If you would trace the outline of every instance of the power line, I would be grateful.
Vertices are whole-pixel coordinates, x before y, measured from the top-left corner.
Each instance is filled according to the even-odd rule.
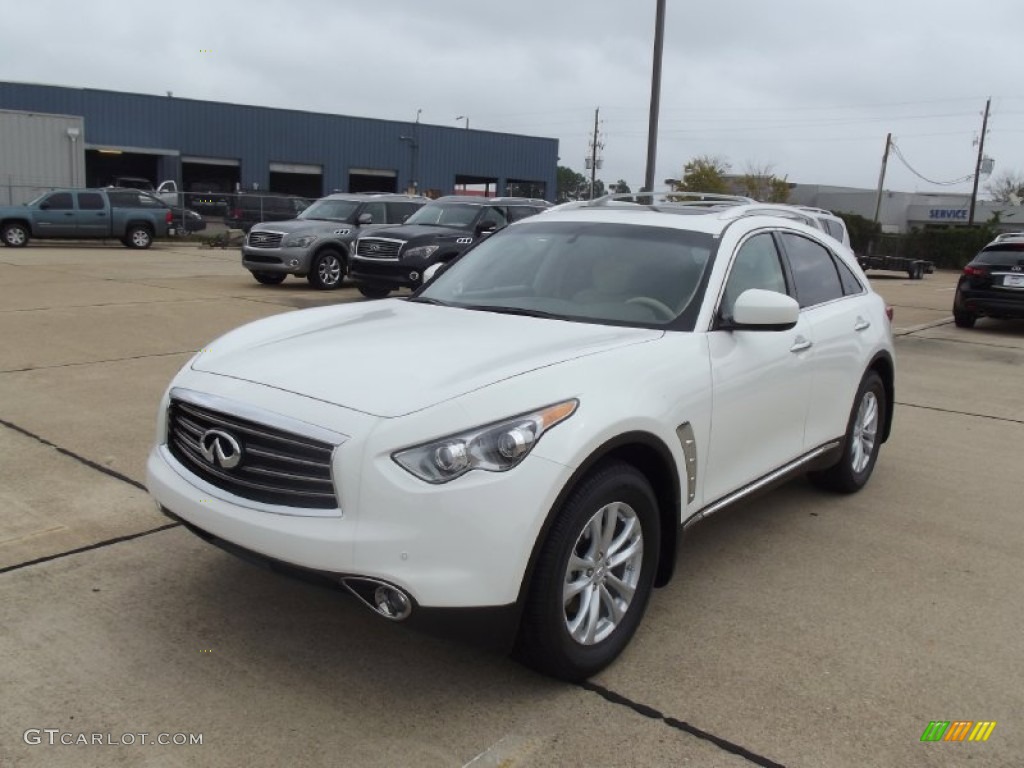
[[[971,180],[975,174],[968,174],[963,177],[948,181],[936,181],[929,178],[920,173],[911,166],[894,140],[890,140],[890,145],[892,150],[895,155],[911,173],[927,183],[938,186],[953,186],[964,183]]]

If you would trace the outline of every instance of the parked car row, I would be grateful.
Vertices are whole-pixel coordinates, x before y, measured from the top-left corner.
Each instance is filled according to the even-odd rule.
[[[444,197],[434,201],[422,197],[386,193],[332,194],[312,204],[291,221],[265,222],[252,227],[242,247],[242,263],[259,283],[281,284],[289,274],[304,277],[317,289],[338,289],[347,274],[365,296],[380,298],[397,288],[420,286],[424,273],[431,265],[449,262],[479,240],[507,224],[535,214],[550,206],[543,200],[516,198]]]

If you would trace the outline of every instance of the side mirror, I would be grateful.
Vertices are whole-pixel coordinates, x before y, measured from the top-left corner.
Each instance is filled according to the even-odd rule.
[[[423,272],[422,281],[424,285],[447,270],[451,262],[442,263],[438,262],[430,266]]]
[[[371,214],[367,213],[363,213],[359,215],[357,222],[360,225],[367,225],[373,223],[373,218]]]
[[[737,299],[733,308],[733,317],[723,323],[721,327],[728,330],[749,330],[778,331],[789,330],[795,326],[799,318],[800,307],[797,301],[788,295],[760,289],[747,289]]]
[[[51,204],[47,201],[43,201],[38,207],[42,210],[48,210],[51,208]]]

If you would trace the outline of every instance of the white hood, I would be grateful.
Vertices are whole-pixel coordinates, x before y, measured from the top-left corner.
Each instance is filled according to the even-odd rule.
[[[661,331],[552,320],[412,303],[401,300],[383,300],[287,313],[250,324],[221,338],[192,362],[195,370],[251,381],[382,417],[394,417],[408,414],[523,373],[614,348],[661,338]]]

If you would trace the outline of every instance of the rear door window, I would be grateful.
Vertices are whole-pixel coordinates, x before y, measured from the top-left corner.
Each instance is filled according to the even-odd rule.
[[[79,210],[102,210],[106,207],[101,193],[92,192],[77,193],[78,203]]]
[[[803,308],[814,306],[842,297],[844,293],[839,274],[832,256],[828,249],[809,238],[791,233],[782,233],[782,238],[787,257],[793,276],[799,304]]]

